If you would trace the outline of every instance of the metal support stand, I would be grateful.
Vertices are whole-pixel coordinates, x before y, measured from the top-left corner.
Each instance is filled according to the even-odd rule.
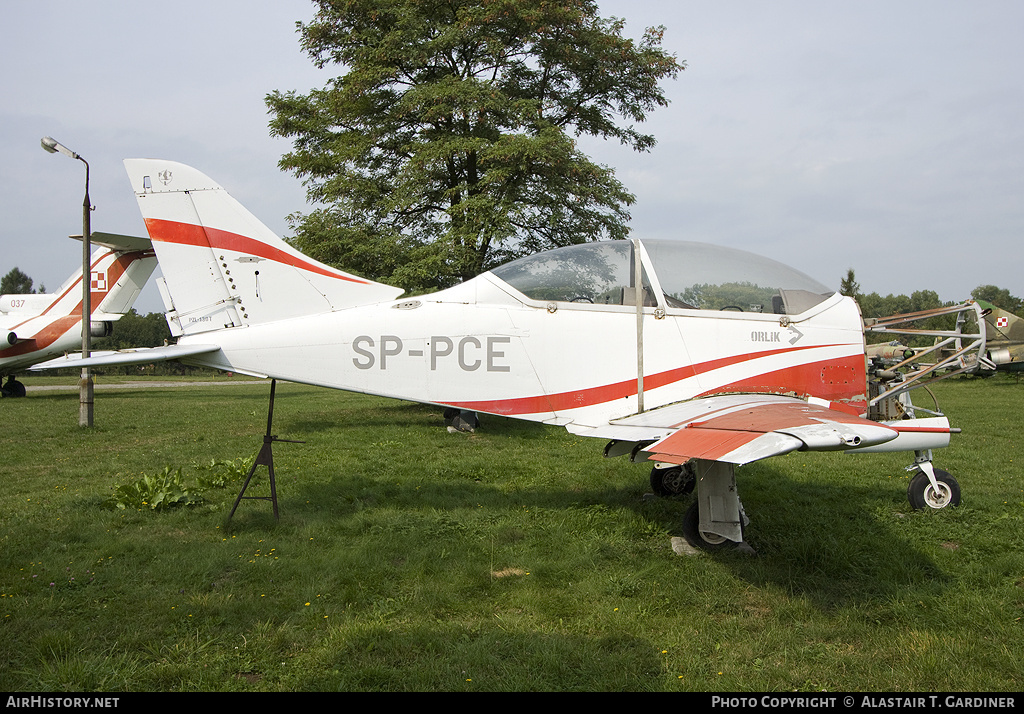
[[[241,500],[245,499],[254,500],[270,500],[273,505],[273,512],[275,520],[279,519],[273,458],[272,446],[275,441],[280,441],[290,443],[306,443],[302,441],[283,439],[271,434],[275,393],[276,387],[276,380],[272,380],[268,413],[267,430],[263,439],[263,444],[251,467],[227,520],[231,520]],[[270,497],[264,496],[243,496],[256,469],[260,465],[268,466],[271,493]]]

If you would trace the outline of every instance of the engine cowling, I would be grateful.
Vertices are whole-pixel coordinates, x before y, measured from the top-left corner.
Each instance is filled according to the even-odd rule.
[[[90,335],[93,337],[106,337],[111,335],[113,331],[113,323],[109,321],[92,321],[90,324]]]
[[[1010,364],[1014,362],[1014,358],[1011,352],[1008,348],[998,348],[989,351],[989,357],[991,361],[998,365]]]

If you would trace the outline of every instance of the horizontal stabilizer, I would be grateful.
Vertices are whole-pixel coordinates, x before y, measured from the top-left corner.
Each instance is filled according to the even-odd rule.
[[[116,234],[101,232],[92,232],[90,235],[90,244],[94,246],[101,246],[115,251],[124,252],[149,250],[152,249],[152,241],[147,237],[141,237]],[[81,235],[72,235],[71,238],[81,241],[84,237]]]
[[[141,364],[153,362],[174,360],[196,355],[213,353],[220,350],[219,345],[193,345],[166,345],[161,347],[99,352],[94,353],[87,359],[82,359],[81,355],[72,353],[62,357],[37,364],[30,368],[32,371],[87,367],[124,365],[129,364]]]

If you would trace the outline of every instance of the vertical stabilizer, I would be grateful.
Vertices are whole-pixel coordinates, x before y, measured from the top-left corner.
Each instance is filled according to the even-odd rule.
[[[162,293],[170,309],[166,315],[174,334],[193,334],[218,329],[274,321],[396,299],[403,290],[354,276],[313,260],[288,245],[207,176],[186,165],[165,160],[127,159],[124,163],[160,263],[164,279]]]
[[[1024,319],[984,301],[978,301],[979,305],[986,309],[985,316],[988,353],[988,357],[998,370],[1018,372],[1024,371]]]
[[[93,253],[93,263],[90,273],[91,304],[95,315],[120,315],[128,313],[158,264],[150,239],[99,232],[91,234],[91,243],[99,248]],[[80,239],[81,235],[72,237]]]
[[[1024,342],[1024,320],[1012,313],[985,302],[979,301],[982,306],[988,309],[985,318],[987,325],[987,334],[989,342],[1010,342],[1019,343]]]
[[[151,249],[128,250],[98,242],[91,255],[89,279],[93,316],[103,320],[102,316],[118,316],[129,311],[157,265],[157,258]],[[8,307],[3,312],[16,316],[53,318],[67,316],[72,317],[81,316],[82,292],[82,269],[78,268],[55,292],[45,294],[5,295],[0,298],[0,304]]]

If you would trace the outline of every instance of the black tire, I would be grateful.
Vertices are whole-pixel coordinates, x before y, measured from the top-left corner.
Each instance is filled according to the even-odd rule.
[[[696,481],[691,469],[681,466],[675,466],[667,468],[653,467],[650,476],[650,484],[653,491],[657,496],[666,498],[690,494],[694,489]]]
[[[13,379],[10,379],[4,386],[4,392],[6,397],[26,397],[26,389],[23,383]]]
[[[694,501],[684,514],[682,522],[682,530],[685,540],[692,546],[699,549],[709,551],[716,551],[731,550],[736,548],[741,544],[716,534],[704,533],[699,530],[699,501]]]
[[[909,502],[914,510],[929,508],[937,510],[942,508],[959,506],[961,502],[961,491],[958,483],[948,472],[935,468],[934,473],[939,487],[938,492],[932,487],[927,475],[923,471],[919,471],[910,481],[907,494]]]

